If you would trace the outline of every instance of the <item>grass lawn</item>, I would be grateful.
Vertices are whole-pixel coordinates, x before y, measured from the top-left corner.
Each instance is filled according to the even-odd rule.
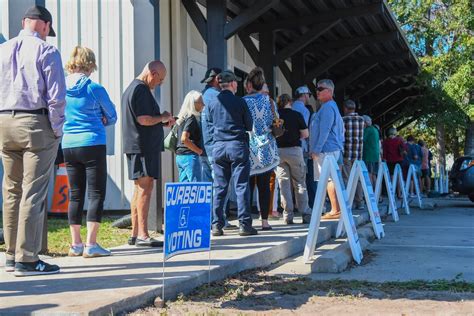
[[[66,218],[48,218],[48,252],[45,254],[52,256],[66,256],[68,251],[71,240],[68,222]],[[117,218],[108,217],[104,217],[103,216],[98,235],[98,243],[105,248],[108,248],[125,244],[130,234],[130,229],[120,229],[112,227],[111,224]],[[86,229],[85,225],[86,221],[84,217],[83,221],[83,225],[81,229],[81,234],[84,243],[86,239]],[[0,245],[0,252],[5,252],[5,245]],[[2,227],[2,220],[0,215],[0,227]]]

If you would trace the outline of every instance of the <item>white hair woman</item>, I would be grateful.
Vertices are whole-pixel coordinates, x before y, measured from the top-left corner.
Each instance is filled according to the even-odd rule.
[[[201,168],[199,156],[203,153],[202,147],[201,128],[199,123],[200,115],[204,107],[202,96],[200,92],[193,90],[188,93],[184,99],[181,109],[179,113],[177,122],[178,126],[178,141],[176,151],[176,162],[179,173],[179,182],[192,182],[201,181]]]

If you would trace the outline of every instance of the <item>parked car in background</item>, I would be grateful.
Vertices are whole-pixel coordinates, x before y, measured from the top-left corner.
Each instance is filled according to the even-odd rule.
[[[455,160],[449,175],[450,182],[451,188],[454,192],[458,192],[462,194],[468,195],[469,199],[474,203],[474,157],[468,156],[464,156]]]

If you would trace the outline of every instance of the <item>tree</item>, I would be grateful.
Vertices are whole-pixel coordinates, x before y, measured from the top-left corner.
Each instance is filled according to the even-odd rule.
[[[474,81],[473,77],[474,69],[474,39],[473,35],[474,15],[471,0],[389,0],[390,5],[406,33],[411,46],[415,53],[420,59],[422,70],[417,83],[424,88],[424,96],[420,101],[420,105],[425,114],[413,125],[429,127],[419,132],[434,133],[437,137],[436,141],[441,164],[444,165],[446,148],[454,155],[459,155],[461,145],[463,141],[466,154],[474,149],[474,103],[473,99]]]

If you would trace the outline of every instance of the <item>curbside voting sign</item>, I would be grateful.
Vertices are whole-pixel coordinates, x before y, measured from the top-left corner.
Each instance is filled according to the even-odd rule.
[[[212,196],[212,183],[166,183],[165,188],[165,224],[164,231],[165,235],[164,242],[164,256],[165,260],[179,254],[194,252],[210,251],[211,214]]]

